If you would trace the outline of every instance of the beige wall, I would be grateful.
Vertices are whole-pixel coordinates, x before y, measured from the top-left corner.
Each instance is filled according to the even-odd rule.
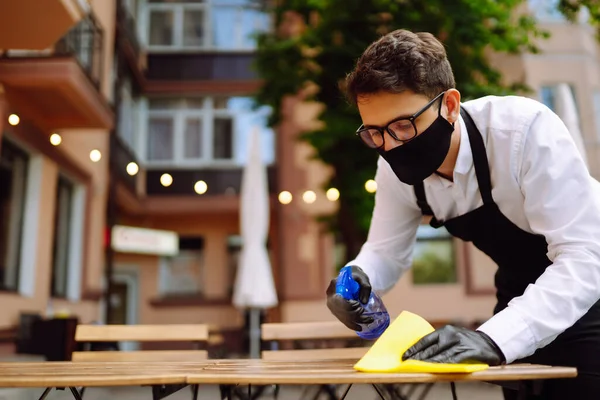
[[[103,247],[108,175],[108,146],[109,132],[105,130],[67,130],[59,132],[62,137],[62,143],[58,148],[75,161],[80,168],[92,176],[91,205],[87,218],[89,218],[87,241],[82,262],[86,279],[82,286],[82,296],[87,291],[97,292],[102,288],[101,284],[104,265],[104,251]],[[55,189],[59,168],[55,162],[43,155],[43,173],[42,184],[39,189],[40,203],[37,239],[37,245],[29,251],[36,252],[35,293],[31,298],[9,293],[0,293],[0,302],[4,310],[0,315],[0,328],[12,326],[18,323],[19,312],[36,312],[45,313],[49,298],[53,240]],[[90,3],[104,30],[104,77],[102,91],[103,95],[110,99],[112,95],[112,71],[116,0],[95,0]],[[82,322],[89,322],[98,319],[100,310],[96,301],[83,300],[78,302],[54,299],[51,306],[54,311],[67,310],[78,316]],[[92,163],[89,158],[89,154],[92,149],[99,149],[103,156],[100,162]]]
[[[238,234],[239,230],[237,213],[231,214],[162,217],[135,219],[124,219],[121,223],[128,225],[176,231],[180,236],[204,236],[203,291],[202,304],[196,304],[192,301],[189,305],[154,305],[150,302],[159,298],[158,286],[159,272],[159,257],[130,254],[118,254],[116,258],[116,269],[136,269],[139,281],[139,297],[137,302],[139,323],[165,324],[184,323],[204,323],[226,328],[239,327],[243,322],[241,313],[229,304],[222,304],[228,298],[228,287],[231,280],[227,266],[227,255],[226,242],[227,236]],[[215,300],[217,304],[211,304],[210,300]]]

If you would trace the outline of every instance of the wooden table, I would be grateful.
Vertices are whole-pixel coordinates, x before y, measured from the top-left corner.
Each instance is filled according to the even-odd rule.
[[[160,399],[187,385],[216,384],[221,385],[259,385],[288,384],[307,385],[330,384],[348,384],[348,391],[352,384],[389,384],[474,381],[496,382],[503,381],[531,381],[575,377],[577,373],[575,368],[543,366],[527,364],[492,367],[487,370],[470,374],[374,373],[363,373],[354,371],[352,360],[310,361],[220,360],[208,360],[201,362],[84,362],[0,363],[0,387],[32,387],[47,388],[42,396],[42,400],[52,388],[69,388],[77,400],[80,396],[75,387],[112,386],[153,386],[155,399]]]

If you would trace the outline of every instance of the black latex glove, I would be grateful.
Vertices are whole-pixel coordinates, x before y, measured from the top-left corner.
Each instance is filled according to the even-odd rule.
[[[425,336],[413,346],[406,351],[403,356],[403,360],[412,359],[430,362],[451,363],[460,363],[464,361],[476,361],[485,363],[491,366],[499,365],[505,362],[505,358],[502,352],[489,336],[482,332],[454,326],[446,326]]]
[[[340,295],[336,293],[336,278],[332,279],[326,291],[327,297],[327,306],[334,316],[350,329],[361,332],[362,328],[359,324],[368,324],[373,322],[373,318],[369,316],[363,316],[364,310],[362,305],[368,302],[371,292],[371,285],[368,277],[360,267],[351,265],[352,277],[360,286],[359,293],[359,298],[360,302],[355,300],[346,300]]]

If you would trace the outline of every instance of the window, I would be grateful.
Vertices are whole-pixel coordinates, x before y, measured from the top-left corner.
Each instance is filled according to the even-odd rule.
[[[420,225],[417,231],[417,239],[414,250],[412,273],[414,284],[429,284],[452,283],[457,282],[456,269],[453,240],[449,232],[443,227],[436,229],[428,225]]]
[[[252,0],[147,0],[144,7],[146,22],[146,41],[150,49],[155,50],[197,49],[224,50],[252,50],[256,47],[253,35],[257,32],[269,29],[270,20],[268,14],[261,11]]]
[[[134,19],[137,17],[139,0],[124,0],[123,3],[125,8]]]
[[[53,297],[59,297],[63,298],[67,296],[67,283],[70,259],[69,256],[71,241],[71,229],[74,189],[73,184],[64,177],[59,175],[56,191],[55,203],[54,226],[53,260],[51,282],[51,293]]]
[[[202,293],[202,276],[204,260],[204,241],[203,237],[180,237],[179,242],[179,255],[172,257],[163,257],[161,264],[161,272],[159,278],[159,291],[161,295],[169,295],[173,296],[195,294]]]
[[[559,11],[558,6],[560,0],[528,0],[529,8],[532,12],[536,19],[542,22],[558,22],[567,21],[563,14]]]
[[[19,273],[21,261],[21,249],[22,245],[24,210],[26,191],[28,160],[27,154],[6,140],[2,140],[0,152],[0,290],[6,290],[17,291],[19,283]]]
[[[256,126],[261,132],[262,155],[265,163],[270,164],[274,158],[274,136],[272,130],[267,127],[267,120],[270,113],[270,107],[261,107],[254,111],[252,99],[244,97],[197,97],[193,98],[153,98],[148,100],[146,136],[144,140],[145,151],[140,151],[149,166],[185,166],[196,167],[220,165],[243,165],[246,159],[249,134]]]
[[[136,149],[137,134],[138,128],[136,123],[138,120],[137,113],[138,109],[137,101],[133,97],[131,87],[131,79],[126,79],[121,89],[121,94],[120,109],[118,115],[118,135],[128,147],[132,150]]]
[[[541,87],[539,93],[540,101],[544,104],[554,112],[557,113],[557,93],[556,89],[558,84],[553,84],[551,85],[545,85]],[[577,102],[577,98],[574,86],[569,84],[573,98],[575,102],[575,106],[578,111],[579,109]]]
[[[229,282],[228,293],[229,297],[233,296],[234,289],[237,270],[238,265],[242,247],[242,237],[238,235],[232,235],[227,238],[227,254],[229,277]]]

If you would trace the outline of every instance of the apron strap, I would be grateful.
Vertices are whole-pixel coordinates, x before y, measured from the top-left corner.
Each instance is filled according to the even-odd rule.
[[[470,144],[472,148],[472,153],[476,175],[482,199],[484,204],[494,204],[491,188],[491,180],[489,167],[485,145],[481,134],[468,112],[461,106],[460,112],[466,126]]]
[[[420,208],[423,215],[434,216],[433,212],[427,201],[425,192],[423,182],[420,182],[413,186],[413,188],[416,196],[417,202],[418,207]]]

